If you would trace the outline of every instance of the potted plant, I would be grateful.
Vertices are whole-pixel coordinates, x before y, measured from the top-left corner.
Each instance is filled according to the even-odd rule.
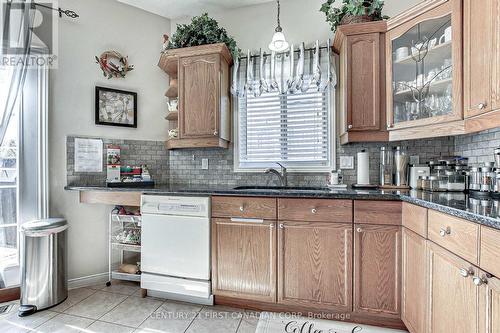
[[[191,23],[187,24],[181,24],[177,25],[177,29],[168,42],[167,49],[171,49],[195,46],[218,43],[225,43],[233,57],[237,57],[240,51],[237,47],[236,42],[232,37],[228,35],[226,30],[218,25],[218,22],[214,19],[209,17],[207,13],[203,13],[201,16],[193,17]]]
[[[342,0],[341,7],[333,7],[337,0],[328,0],[322,4],[320,11],[325,13],[326,17],[326,21],[330,24],[332,31],[336,32],[337,26],[347,24],[375,21],[386,19],[389,17],[382,15],[382,10],[385,2],[381,0]]]

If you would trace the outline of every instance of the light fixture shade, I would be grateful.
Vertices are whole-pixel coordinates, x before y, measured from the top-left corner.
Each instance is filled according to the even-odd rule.
[[[280,31],[276,31],[273,36],[271,43],[269,44],[269,48],[271,51],[280,52],[288,51],[289,45],[285,38],[284,34]]]

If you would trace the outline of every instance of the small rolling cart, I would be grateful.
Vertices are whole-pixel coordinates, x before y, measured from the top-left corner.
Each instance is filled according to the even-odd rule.
[[[140,282],[141,275],[140,266],[141,240],[141,224],[142,218],[138,212],[138,208],[126,208],[121,206],[117,206],[112,210],[109,220],[109,279],[106,285],[110,286],[112,280],[123,280]]]

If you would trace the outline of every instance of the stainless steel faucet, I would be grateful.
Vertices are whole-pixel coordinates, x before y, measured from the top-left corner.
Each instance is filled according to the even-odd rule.
[[[280,181],[281,186],[286,187],[287,185],[287,169],[281,164],[277,162],[276,162],[280,167],[281,168],[281,172],[277,171],[276,169],[270,168],[265,171],[266,175],[267,174],[271,173],[277,175]]]

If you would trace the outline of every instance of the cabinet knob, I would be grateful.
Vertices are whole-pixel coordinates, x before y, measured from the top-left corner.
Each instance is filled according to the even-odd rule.
[[[317,210],[318,209],[315,208],[311,209],[311,212],[314,214],[318,213],[317,212]]]
[[[239,207],[240,212],[243,212],[244,210],[244,206],[243,205]]]
[[[282,229],[284,229],[284,224],[279,224],[279,228]]]
[[[363,232],[363,229],[359,227],[355,230],[359,233]]]
[[[478,108],[482,110],[486,108],[487,104],[488,103],[480,103],[479,105],[478,103]]]
[[[471,268],[461,268],[459,272],[462,277],[466,278],[473,275],[474,273],[473,269]]]
[[[348,129],[352,129],[353,127],[353,125],[348,125],[347,127]]]
[[[216,129],[213,134],[215,135],[213,136],[217,136],[218,135],[218,131]]]
[[[484,284],[487,284],[488,282],[487,278],[485,276],[481,277],[476,276],[474,277],[473,278],[473,282],[476,286],[480,286]]]
[[[446,235],[450,235],[451,233],[451,229],[449,226],[445,228],[441,228],[439,232],[439,233],[441,237],[445,237]]]

